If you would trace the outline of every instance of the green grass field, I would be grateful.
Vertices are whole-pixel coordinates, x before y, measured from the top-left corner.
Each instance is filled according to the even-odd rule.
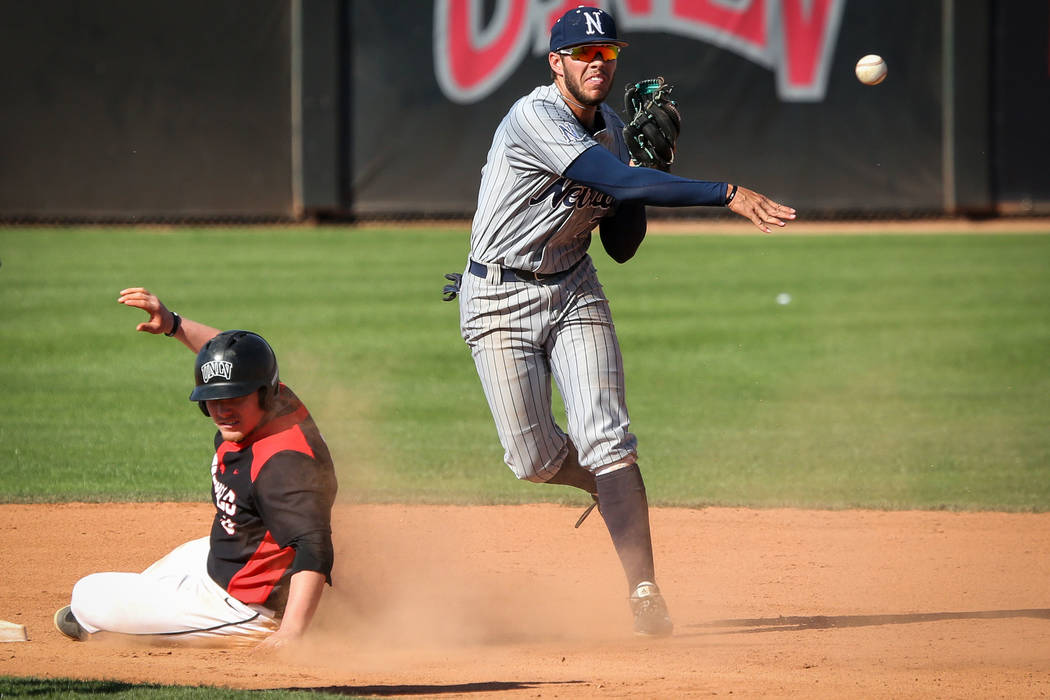
[[[1037,510],[1050,509],[1050,241],[1047,235],[650,236],[634,261],[618,267],[599,248],[593,253],[613,309],[625,355],[629,403],[651,501],[657,504]],[[468,350],[459,336],[457,306],[439,301],[444,272],[462,269],[467,249],[467,230],[315,228],[191,229],[142,228],[0,229],[0,388],[0,502],[88,500],[207,500],[212,427],[187,398],[192,386],[192,354],[174,340],[133,331],[145,314],[115,303],[120,288],[146,285],[178,312],[216,326],[257,330],[277,348],[284,378],[310,406],[336,457],[344,500],[494,503],[548,500],[579,503],[571,491],[518,483],[506,467]]]
[[[328,693],[319,692],[284,690],[244,690],[225,688],[133,684],[116,681],[85,681],[70,679],[21,678],[8,676],[0,676],[0,698],[13,697],[30,697],[54,700],[74,700],[103,697],[113,700],[128,700],[136,698],[147,698],[155,700],[300,700],[333,694],[352,700],[361,696],[342,694],[337,688]]]

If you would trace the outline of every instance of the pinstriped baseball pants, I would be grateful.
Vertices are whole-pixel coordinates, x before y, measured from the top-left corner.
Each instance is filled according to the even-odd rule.
[[[552,375],[565,402],[568,436],[578,449],[580,463],[589,470],[635,458],[637,440],[629,430],[622,357],[608,304],[591,260],[586,259],[564,277],[541,282],[501,282],[494,273],[483,279],[465,271],[460,296],[461,334],[469,346],[505,453],[504,459],[519,479],[544,483],[558,471],[567,451],[566,434],[556,423],[552,411]]]

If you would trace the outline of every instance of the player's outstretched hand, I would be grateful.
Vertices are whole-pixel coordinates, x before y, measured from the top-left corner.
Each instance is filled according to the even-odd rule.
[[[136,330],[156,334],[162,334],[171,330],[174,322],[174,316],[155,295],[144,288],[129,288],[121,291],[117,302],[130,306],[140,308],[150,315],[148,320],[137,325]]]
[[[301,638],[301,635],[293,633],[282,633],[281,629],[278,630],[266,638],[251,650],[252,655],[263,655],[272,654],[292,645]]]
[[[744,187],[738,186],[737,192],[728,206],[730,210],[750,220],[762,231],[766,233],[771,233],[770,224],[783,228],[786,224],[785,219],[793,221],[796,217],[796,210],[790,207],[778,203],[759,193]]]

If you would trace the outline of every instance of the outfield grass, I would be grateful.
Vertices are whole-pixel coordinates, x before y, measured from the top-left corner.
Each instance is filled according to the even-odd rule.
[[[637,259],[622,267],[594,252],[624,347],[629,403],[651,500],[657,504],[1038,510],[1050,509],[1050,232],[1046,235],[768,236],[649,236]],[[0,388],[0,501],[208,499],[211,428],[187,397],[192,386],[192,355],[174,340],[134,332],[143,314],[115,303],[124,286],[147,285],[178,312],[213,325],[257,330],[276,346],[284,378],[310,405],[339,463],[342,496],[348,500],[493,503],[547,500],[581,502],[570,490],[518,484],[506,468],[468,351],[459,336],[457,306],[439,301],[443,273],[463,268],[467,231],[321,228],[197,229],[0,229]],[[787,305],[775,302],[780,292],[792,295]]]
[[[70,679],[48,679],[0,676],[0,698],[26,696],[56,700],[74,700],[84,698],[104,696],[113,700],[130,700],[138,698],[148,698],[152,700],[302,700],[336,694],[352,700],[363,696],[345,695],[341,692],[318,692],[283,690],[245,690],[213,687],[171,686],[155,684],[134,684],[115,681],[85,681]]]

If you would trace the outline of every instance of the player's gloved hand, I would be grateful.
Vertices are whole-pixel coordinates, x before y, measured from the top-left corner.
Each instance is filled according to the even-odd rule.
[[[624,137],[633,160],[636,164],[668,171],[674,159],[676,143],[680,133],[681,117],[676,103],[669,97],[673,87],[667,84],[662,76],[654,79],[640,81],[625,88],[625,98],[626,124],[623,130]]]
[[[444,275],[445,279],[449,280],[451,283],[443,287],[443,301],[452,301],[456,299],[460,290],[462,281],[462,274],[458,273],[449,273]]]

